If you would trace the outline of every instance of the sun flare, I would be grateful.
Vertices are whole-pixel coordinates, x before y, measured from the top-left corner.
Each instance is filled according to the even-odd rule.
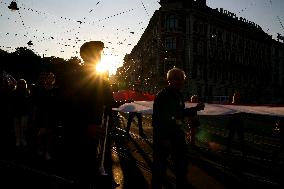
[[[120,65],[118,57],[115,56],[110,54],[106,54],[102,55],[101,61],[96,67],[96,71],[100,73],[107,72],[108,72],[110,76],[111,75],[115,74],[117,69]]]

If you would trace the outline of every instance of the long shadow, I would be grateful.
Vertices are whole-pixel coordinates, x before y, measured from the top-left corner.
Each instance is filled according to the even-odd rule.
[[[137,150],[137,151],[143,158],[147,164],[147,166],[151,168],[152,166],[152,161],[149,157],[149,154],[145,152],[141,146],[131,137],[129,137],[129,139],[134,145]]]
[[[144,142],[148,144],[150,148],[151,147],[153,150],[153,145],[151,141],[150,140],[146,138],[145,140],[144,138]],[[132,123],[134,127],[135,126],[137,129],[138,127],[138,122],[134,119]],[[122,114],[120,119],[122,120],[123,118],[125,122],[126,121],[127,121],[125,117],[124,117]],[[125,123],[124,125],[123,123],[123,128],[121,129],[125,129],[126,127]]]
[[[129,141],[122,136],[120,136],[124,133],[116,133],[114,140],[115,140],[117,150],[116,151],[120,159],[120,165],[123,173],[124,181],[124,188],[122,189],[134,189],[132,188],[139,189],[147,189],[149,188],[143,174],[142,173],[138,166],[140,166],[136,159],[133,156],[129,148],[126,148],[127,144]]]
[[[140,165],[139,166],[145,169],[149,169],[148,170],[150,173],[152,169],[152,161],[149,156],[149,153],[146,153],[142,146],[136,141],[138,140],[142,140],[144,144],[147,144],[147,148],[148,147],[152,148],[150,150],[152,154],[153,146],[153,145],[151,141],[146,138],[142,138],[135,134],[131,134],[124,140],[125,144],[126,144],[128,140],[130,143],[134,145],[135,149],[132,153],[139,153],[142,157],[145,162],[141,162],[135,159],[133,160],[137,162],[135,163]],[[175,187],[175,178],[169,177],[166,183],[164,183],[167,189],[174,189]],[[119,126],[120,133],[121,131],[124,135],[125,130],[121,127],[122,125]],[[138,127],[136,120],[134,120],[132,124],[137,127]],[[125,119],[124,118],[122,115],[121,120]],[[129,152],[131,156],[131,152],[127,151]]]
[[[149,157],[149,153],[146,153],[143,149],[138,143],[135,139],[130,136],[128,136],[127,139],[133,143],[136,149],[136,153],[137,151],[143,158],[146,162],[148,167],[152,168],[152,161]],[[152,143],[146,139],[143,139],[139,137],[138,140],[143,140],[143,142],[147,144],[151,147],[151,152],[153,148],[152,146]],[[135,124],[134,125],[138,127],[137,123],[134,119]]]

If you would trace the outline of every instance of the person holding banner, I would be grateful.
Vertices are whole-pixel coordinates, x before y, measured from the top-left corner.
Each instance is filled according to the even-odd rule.
[[[242,154],[245,155],[245,151],[244,132],[244,122],[243,120],[245,116],[245,113],[243,112],[238,112],[240,113],[236,113],[229,115],[228,125],[227,123],[228,133],[226,151],[231,154],[231,150],[232,142],[234,138],[235,134],[237,134],[241,146]],[[241,103],[241,96],[239,92],[238,91],[234,93],[233,96],[231,104],[236,105],[240,105]]]
[[[100,175],[105,175],[104,164],[105,153],[108,151],[106,142],[107,134],[107,124],[103,124],[103,115],[105,111],[105,107],[110,107],[114,102],[111,87],[104,74],[96,72],[96,66],[101,62],[101,55],[104,47],[104,43],[100,41],[90,41],[83,44],[80,49],[80,55],[84,62],[82,66],[67,75],[67,83],[65,89],[63,89],[63,95],[65,118],[65,124],[67,124],[68,130],[68,142],[70,147],[70,151],[73,152],[72,158],[76,158],[72,162],[75,167],[75,171],[82,183],[91,185],[92,186],[103,185],[103,188],[113,188],[112,179],[106,180]]]
[[[194,114],[190,116],[188,116],[188,120],[189,132],[188,134],[189,142],[193,147],[196,147],[195,141],[196,139],[196,135],[198,128],[200,125],[199,116],[197,115],[197,111],[196,114]],[[196,95],[191,96],[191,100],[190,98],[191,103],[198,103],[199,101],[198,96]]]
[[[129,112],[128,118],[127,121],[126,134],[129,135],[130,128],[133,121],[136,115],[138,122],[139,136],[143,138],[146,138],[146,136],[143,130],[143,123],[142,119],[143,119],[142,113],[136,112]],[[134,93],[131,98],[134,101],[139,101],[148,100],[146,96],[144,96],[144,95],[140,89],[139,88],[140,86],[141,85],[136,83],[134,87]]]
[[[153,160],[152,183],[152,188],[158,189],[162,189],[166,183],[167,161],[168,157],[172,158],[174,166],[174,170],[176,175],[176,189],[190,188],[190,185],[186,179],[188,171],[189,159],[187,150],[187,146],[185,134],[184,118],[192,115],[196,115],[196,112],[204,109],[204,103],[198,103],[196,107],[186,108],[181,91],[186,77],[184,71],[178,68],[173,68],[167,72],[167,78],[169,85],[160,91],[157,95],[154,101],[152,118],[153,132]]]

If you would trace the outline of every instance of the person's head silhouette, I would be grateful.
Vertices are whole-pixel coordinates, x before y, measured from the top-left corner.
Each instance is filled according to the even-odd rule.
[[[20,79],[17,81],[17,85],[16,88],[20,90],[27,89],[27,83],[25,79]]]
[[[182,69],[178,68],[174,68],[170,70],[169,70],[167,74],[167,78],[169,85],[179,90],[183,87],[186,76],[184,71]]]
[[[93,64],[95,65],[99,63],[101,59],[101,54],[104,47],[104,43],[100,41],[91,41],[84,43],[80,48],[80,55],[84,62],[88,64]]]

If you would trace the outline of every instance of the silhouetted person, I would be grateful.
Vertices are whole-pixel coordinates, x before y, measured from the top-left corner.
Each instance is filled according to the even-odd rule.
[[[189,159],[187,150],[187,146],[185,138],[185,132],[183,120],[185,116],[189,116],[204,108],[204,104],[200,103],[195,107],[189,108],[185,108],[183,97],[181,90],[184,84],[185,74],[181,69],[173,68],[167,72],[167,78],[169,85],[159,92],[154,100],[152,120],[153,130],[153,161],[152,184],[152,189],[161,189],[167,180],[166,176],[167,168],[167,160],[170,156],[173,161],[174,170],[176,177],[176,189],[188,188],[189,184],[186,178],[188,171]]]
[[[31,114],[31,103],[30,92],[27,87],[27,82],[23,79],[19,79],[17,83],[16,89],[11,93],[11,99],[12,109],[13,115],[12,113],[13,119],[15,138],[15,143],[17,147],[23,146],[23,147],[27,146],[27,135],[28,121],[29,117]]]
[[[189,132],[189,136],[190,140],[189,141],[192,146],[195,146],[195,143],[197,130],[200,125],[199,116],[198,117],[197,112],[195,113],[194,114],[189,116],[188,119]],[[198,97],[197,95],[193,95],[191,98],[191,103],[198,103],[199,101]]]
[[[115,132],[115,122],[117,121],[118,117],[118,111],[115,111],[111,109],[114,108],[118,108],[121,104],[120,102],[116,102],[113,98],[112,100],[114,102],[107,104],[109,105],[105,106],[104,113],[104,124],[105,126],[108,122],[108,132],[111,133]],[[117,85],[113,84],[112,83],[111,88],[112,93],[117,92],[118,90]]]
[[[32,93],[34,104],[34,125],[37,131],[36,137],[37,143],[37,152],[40,157],[45,160],[49,160],[51,157],[51,153],[50,148],[57,122],[58,118],[58,96],[57,91],[55,87],[55,82],[56,82],[54,73],[49,72],[41,72],[38,79],[37,83]]]
[[[279,129],[280,133],[280,148],[282,151],[283,153],[284,149],[284,118],[283,117],[279,119],[278,124]]]
[[[143,123],[142,119],[143,119],[142,113],[136,112],[129,112],[129,114],[127,122],[126,133],[129,134],[130,128],[133,121],[136,115],[138,122],[139,135],[144,138],[146,137],[146,136],[143,130]],[[134,89],[135,93],[134,94],[132,98],[131,96],[131,100],[136,101],[142,101],[147,100],[143,93],[142,92],[139,88],[140,84],[135,84]]]
[[[65,116],[64,123],[68,131],[69,144],[70,146],[69,152],[73,160],[72,164],[75,172],[82,183],[93,185],[98,184],[102,179],[98,179],[101,160],[97,157],[101,156],[98,152],[99,141],[102,144],[105,133],[105,129],[103,126],[103,114],[105,110],[104,107],[111,107],[113,102],[114,102],[110,85],[104,74],[96,72],[96,66],[101,62],[101,54],[104,47],[104,43],[100,41],[91,41],[83,44],[80,49],[80,55],[84,62],[78,69],[71,72],[67,77],[64,89],[63,101],[64,101]],[[112,183],[103,183],[105,188],[108,188],[107,185]]]
[[[16,85],[16,81],[12,82],[10,82],[7,78],[3,76],[2,72],[0,72],[1,76],[0,77],[0,105],[0,125],[1,123],[0,132],[0,145],[1,149],[9,150],[11,147],[15,145],[15,140],[13,132],[13,127],[12,114],[11,99],[10,101],[11,96],[11,92],[15,89]]]
[[[144,138],[145,137],[147,136],[144,133],[142,126],[142,113],[134,112],[129,112],[129,114],[127,122],[126,133],[129,134],[130,129],[132,121],[133,121],[135,116],[137,117],[138,123],[139,135]]]
[[[279,117],[277,121],[276,122],[276,126],[279,130],[279,133],[280,145],[279,149],[275,150],[273,153],[273,159],[275,159],[279,158],[280,154],[283,153],[284,153],[284,119],[282,116],[280,119]]]
[[[244,135],[244,125],[243,121],[245,113],[239,112],[241,113],[236,113],[229,115],[229,120],[227,125],[229,132],[228,131],[227,146],[227,151],[230,152],[231,152],[231,148],[232,142],[234,138],[235,134],[237,134],[241,147],[241,149],[244,156],[245,152]],[[241,97],[239,92],[235,92],[232,99],[232,104],[238,105],[241,104]]]

